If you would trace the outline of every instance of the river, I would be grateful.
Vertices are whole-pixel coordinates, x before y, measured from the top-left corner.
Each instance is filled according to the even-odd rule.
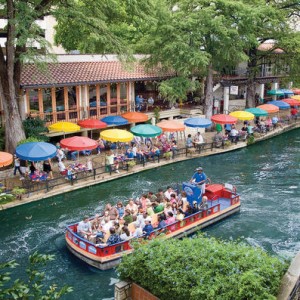
[[[213,182],[226,182],[234,184],[241,195],[241,212],[204,230],[208,235],[224,239],[240,239],[252,245],[261,247],[270,253],[291,258],[300,250],[300,192],[299,188],[300,168],[300,130],[298,129],[274,138],[237,151],[207,157],[199,158],[162,167],[147,171],[106,183],[3,211],[0,211],[1,223],[0,235],[1,239],[0,250],[0,262],[15,259],[21,264],[14,275],[23,278],[29,254],[35,251],[55,255],[55,260],[46,266],[46,284],[56,283],[61,284],[68,284],[74,288],[74,292],[63,299],[113,299],[114,283],[118,281],[118,275],[114,270],[100,271],[91,268],[74,257],[67,251],[64,240],[64,230],[66,225],[77,221],[87,214],[91,215],[102,210],[105,203],[110,202],[115,203],[119,200],[126,200],[130,197],[136,197],[144,191],[156,191],[160,187],[164,188],[168,185],[179,183],[191,177],[193,170],[196,166],[202,166],[204,171]]]

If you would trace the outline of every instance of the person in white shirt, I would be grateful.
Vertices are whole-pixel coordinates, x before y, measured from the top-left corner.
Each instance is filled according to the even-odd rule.
[[[165,191],[164,195],[169,201],[171,198],[171,194],[176,194],[173,189],[169,186],[168,186],[166,191]]]
[[[84,239],[88,239],[92,234],[92,232],[91,225],[89,221],[89,217],[87,216],[85,216],[81,222],[80,221],[77,227],[77,231],[78,235],[84,238]]]

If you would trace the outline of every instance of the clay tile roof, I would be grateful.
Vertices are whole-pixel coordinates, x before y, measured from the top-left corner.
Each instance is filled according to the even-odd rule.
[[[268,51],[272,50],[272,53],[279,54],[284,53],[284,50],[283,50],[279,48],[277,48],[273,49],[275,45],[274,43],[263,43],[259,45],[257,49],[260,51]]]
[[[21,79],[21,87],[45,87],[69,85],[90,84],[114,82],[163,79],[174,76],[172,73],[162,73],[158,70],[146,71],[144,67],[140,64],[136,63],[127,68],[118,61],[110,61],[106,62],[78,62],[56,63],[49,63],[46,71],[42,71],[32,64],[27,64],[23,67]]]

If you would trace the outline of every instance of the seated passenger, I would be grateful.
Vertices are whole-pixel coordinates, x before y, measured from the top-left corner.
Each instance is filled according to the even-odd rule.
[[[124,215],[125,209],[122,202],[118,202],[116,208],[118,212],[119,218],[119,219],[123,217]]]
[[[167,226],[167,225],[165,221],[164,215],[162,214],[161,213],[158,217],[159,224],[158,222],[158,224],[157,229],[161,229]]]
[[[146,224],[144,228],[143,227],[143,232],[145,235],[145,237],[149,237],[149,236],[153,231],[154,230],[152,225],[151,222],[152,221],[151,217],[147,217],[145,221],[145,225]]]
[[[129,223],[133,222],[133,217],[130,210],[129,209],[125,209],[124,215],[123,217],[123,221],[128,224],[131,224]]]
[[[167,216],[167,218],[165,222],[168,226],[169,225],[175,222],[176,220],[176,219],[171,211],[170,210],[167,214],[166,218]]]
[[[111,220],[117,220],[119,217],[117,208],[113,206],[109,203],[107,205],[106,203],[105,210],[105,214],[107,211],[110,219]]]
[[[117,244],[117,243],[121,242],[120,236],[116,233],[116,231],[114,227],[111,227],[109,230],[110,234],[109,238],[107,240],[106,244],[109,245]]]
[[[185,217],[185,215],[181,208],[180,207],[177,211],[176,220],[182,221]]]
[[[80,221],[77,227],[77,234],[85,239],[87,239],[87,241],[92,234],[92,232],[91,225],[89,221],[89,217],[87,216],[85,216],[82,221]]]
[[[192,214],[197,213],[199,210],[198,206],[197,201],[193,201],[192,212]]]
[[[137,238],[143,236],[143,231],[140,226],[137,222],[134,222],[134,225],[135,229],[132,235],[133,237]]]
[[[122,241],[126,241],[130,239],[132,236],[129,230],[127,225],[124,225],[122,229],[122,234],[121,232],[120,238]]]
[[[199,210],[207,210],[208,208],[208,202],[207,204],[208,199],[207,196],[203,196],[202,199],[202,201],[199,208],[201,209]]]
[[[149,202],[147,202],[146,207],[147,205],[146,212],[149,217],[150,216],[154,215],[155,214],[152,206],[152,204],[149,200]]]
[[[131,199],[130,197],[129,202],[126,206],[126,209],[130,210],[130,213],[133,215],[137,215],[138,211],[138,207],[134,202],[132,198]]]

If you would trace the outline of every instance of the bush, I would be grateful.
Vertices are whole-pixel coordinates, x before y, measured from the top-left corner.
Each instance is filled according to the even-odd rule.
[[[253,136],[249,136],[247,139],[247,145],[250,145],[255,143],[255,137]]]
[[[151,292],[162,300],[167,299],[236,299],[275,299],[283,275],[287,268],[287,264],[274,257],[269,255],[260,248],[254,248],[243,243],[233,242],[223,242],[213,238],[205,238],[200,236],[194,239],[187,238],[180,240],[174,239],[166,240],[156,239],[139,247],[131,254],[123,258],[118,270],[122,279],[132,280]]]
[[[30,137],[28,138],[27,138],[23,140],[19,141],[17,145],[19,145],[30,142],[39,142],[43,141],[42,139],[35,137]]]
[[[23,125],[25,132],[27,138],[33,137],[37,138],[41,141],[47,141],[50,139],[46,136],[42,134],[45,133],[49,132],[48,131],[47,127],[45,126],[46,122],[38,117],[34,118],[30,118],[23,121]]]

